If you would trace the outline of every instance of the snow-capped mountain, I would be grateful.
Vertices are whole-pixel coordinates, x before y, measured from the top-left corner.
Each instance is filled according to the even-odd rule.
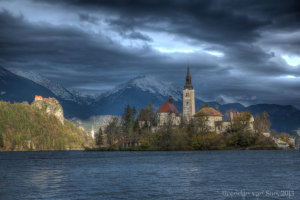
[[[182,88],[176,86],[170,83],[161,81],[154,77],[145,75],[143,76],[139,76],[130,80],[127,82],[118,86],[114,89],[108,92],[101,95],[92,105],[92,109],[96,115],[121,115],[123,112],[126,105],[128,104],[136,107],[137,111],[138,110],[145,106],[150,102],[156,110],[166,101],[168,101],[170,95],[173,97],[173,101],[176,106],[178,110],[182,110]],[[197,105],[202,105],[203,103],[200,99],[196,98]]]
[[[152,76],[149,76],[143,75],[134,78],[125,83],[120,85],[116,87],[112,90],[105,93],[101,95],[98,99],[109,96],[123,90],[133,88],[138,88],[143,91],[162,96],[169,96],[171,95],[173,97],[174,101],[179,101],[182,97],[182,95],[180,91],[180,88],[168,82],[163,82]]]
[[[54,94],[48,89],[26,78],[22,77],[19,76],[5,69],[0,66],[0,99],[5,101],[16,102],[20,102],[25,101],[32,102],[34,98],[35,95],[40,95],[48,97],[53,97],[57,98],[58,97]]]
[[[60,84],[56,82],[50,80],[38,73],[31,71],[25,71],[13,69],[10,70],[10,71],[17,75],[28,79],[48,89],[52,92],[57,96],[63,99],[80,103],[80,99],[79,96],[72,92],[71,92]]]

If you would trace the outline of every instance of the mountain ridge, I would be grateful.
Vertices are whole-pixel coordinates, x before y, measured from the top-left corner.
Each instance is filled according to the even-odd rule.
[[[134,106],[139,110],[150,102],[151,102],[156,110],[172,95],[174,104],[180,113],[182,112],[182,93],[181,88],[177,87],[170,83],[166,83],[150,76],[138,76],[124,83],[88,102],[82,101],[81,104],[77,102],[64,99],[56,95],[48,89],[30,80],[12,73],[5,69],[0,67],[0,95],[0,99],[7,101],[13,101],[20,102],[25,101],[32,102],[35,95],[41,95],[47,97],[54,97],[58,99],[63,106],[64,112],[66,118],[74,118],[87,119],[92,116],[103,115],[122,115],[124,109],[127,104]],[[266,110],[270,115],[272,126],[271,128],[280,131],[291,131],[299,128],[300,122],[300,111],[293,106],[289,105],[265,104],[259,104],[248,106],[244,106],[239,103],[220,104],[220,99],[219,103],[215,101],[208,102],[210,106],[217,108],[225,115],[226,111],[230,110],[243,111],[248,110],[254,115],[255,115]],[[197,97],[195,99],[196,107],[198,111],[205,102]]]

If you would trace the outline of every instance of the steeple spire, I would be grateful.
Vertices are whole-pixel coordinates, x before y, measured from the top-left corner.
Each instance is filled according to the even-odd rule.
[[[189,69],[189,65],[188,65],[186,78],[186,82],[184,88],[185,89],[193,89],[192,83],[191,82],[191,78]]]

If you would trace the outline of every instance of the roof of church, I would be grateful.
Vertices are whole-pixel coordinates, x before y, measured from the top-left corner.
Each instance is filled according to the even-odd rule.
[[[200,115],[213,116],[218,116],[222,117],[223,115],[218,111],[211,107],[204,107],[200,109],[196,114],[196,115]]]
[[[157,112],[160,113],[164,112],[171,113],[177,113],[175,114],[179,115],[179,113],[177,109],[174,104],[169,102],[170,101],[168,101],[164,102],[164,103]]]

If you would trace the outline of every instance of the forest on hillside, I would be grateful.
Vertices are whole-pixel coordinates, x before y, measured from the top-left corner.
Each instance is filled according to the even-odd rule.
[[[0,101],[0,150],[57,150],[76,149],[80,149],[90,144],[92,139],[82,130],[78,128],[72,123],[65,119],[63,124],[53,115],[47,113],[25,102],[19,103],[13,103]]]

